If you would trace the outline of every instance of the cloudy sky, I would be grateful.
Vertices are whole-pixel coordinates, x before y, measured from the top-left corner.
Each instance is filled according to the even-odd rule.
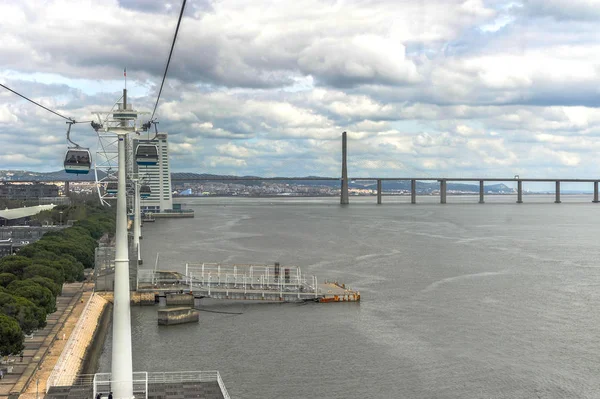
[[[161,130],[169,133],[172,171],[267,176],[340,175],[340,132],[349,132],[349,170],[351,176],[376,176],[537,177],[598,177],[600,141],[600,37],[600,0],[189,0],[157,114]],[[137,109],[151,110],[155,102],[182,1],[137,0],[0,0],[0,82],[70,117],[81,120],[90,119],[92,110],[106,110],[119,98],[123,83],[123,67],[127,68],[129,96]],[[0,88],[0,169],[60,170],[65,149],[66,122]],[[90,126],[81,124],[74,131],[75,140],[96,150],[98,140]]]

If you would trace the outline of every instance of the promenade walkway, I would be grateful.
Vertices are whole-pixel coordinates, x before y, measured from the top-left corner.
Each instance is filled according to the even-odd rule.
[[[47,325],[44,329],[35,332],[32,338],[26,338],[23,361],[18,357],[9,358],[9,364],[13,366],[13,370],[0,381],[0,399],[15,398],[27,399],[36,397],[36,387],[39,392],[39,397],[42,398],[46,382],[62,350],[89,298],[92,294],[93,284],[79,282],[64,285],[62,295],[57,298],[57,311],[48,316]],[[27,394],[18,395],[27,391]]]

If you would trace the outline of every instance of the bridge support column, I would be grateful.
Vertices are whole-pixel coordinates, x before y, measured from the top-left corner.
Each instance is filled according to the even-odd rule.
[[[383,180],[379,179],[377,181],[377,205],[382,204],[382,181]]]
[[[599,202],[598,195],[598,181],[594,182],[594,192],[593,203],[597,203]]]
[[[446,204],[447,183],[446,181],[447,180],[441,180],[440,183],[440,203],[442,204]]]
[[[560,181],[556,181],[555,184],[555,203],[561,203],[560,196]]]
[[[411,182],[411,204],[416,204],[416,180],[412,179]]]
[[[68,197],[70,196],[70,183],[69,181],[65,181],[64,188],[64,194],[67,198]]]
[[[479,203],[482,204],[484,203],[484,182],[482,179],[479,183]]]
[[[194,296],[194,308],[200,308],[201,305],[201,301],[202,297],[200,296]]]
[[[162,294],[163,295],[159,295],[159,307],[166,307],[167,303],[166,299],[166,295]]]
[[[347,166],[347,136],[346,132],[342,132],[342,172],[341,191],[340,204],[344,205],[349,204],[349,196]]]
[[[517,196],[517,203],[523,203],[522,198],[522,181],[520,180],[518,181]]]

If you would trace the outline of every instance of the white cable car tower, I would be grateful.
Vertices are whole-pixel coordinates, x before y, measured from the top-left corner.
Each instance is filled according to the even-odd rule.
[[[118,186],[116,195],[117,201],[116,228],[115,276],[114,287],[113,334],[112,349],[111,386],[114,399],[133,399],[133,380],[131,330],[130,301],[128,241],[127,222],[127,172],[131,165],[131,155],[127,157],[127,152],[131,150],[131,145],[127,145],[130,133],[138,133],[137,116],[144,113],[134,110],[127,102],[127,90],[124,88],[122,100],[117,110],[106,112],[95,112],[100,122],[91,124],[99,134],[116,136],[117,158],[117,174]]]

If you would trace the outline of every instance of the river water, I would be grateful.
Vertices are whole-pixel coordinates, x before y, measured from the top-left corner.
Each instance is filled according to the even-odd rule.
[[[195,219],[160,220],[143,226],[143,267],[153,268],[156,256],[160,252],[160,268],[183,271],[186,262],[271,263],[300,266],[304,272],[344,283],[361,292],[361,303],[307,304],[208,304],[209,309],[242,314],[201,313],[200,323],[166,327],[157,325],[156,307],[132,308],[133,359],[134,371],[219,370],[232,398],[596,398],[600,397],[600,331],[599,204],[592,204],[590,196],[563,196],[563,205],[554,204],[551,196],[524,196],[525,204],[516,205],[514,196],[487,197],[484,205],[476,204],[477,197],[448,197],[448,205],[435,204],[436,197],[419,198],[420,205],[408,205],[406,197],[384,197],[384,205],[376,206],[374,198],[351,198],[352,205],[341,207],[336,199],[281,198],[273,199],[221,198],[186,199],[187,205],[195,210]],[[100,362],[102,372],[110,369],[110,334]]]

